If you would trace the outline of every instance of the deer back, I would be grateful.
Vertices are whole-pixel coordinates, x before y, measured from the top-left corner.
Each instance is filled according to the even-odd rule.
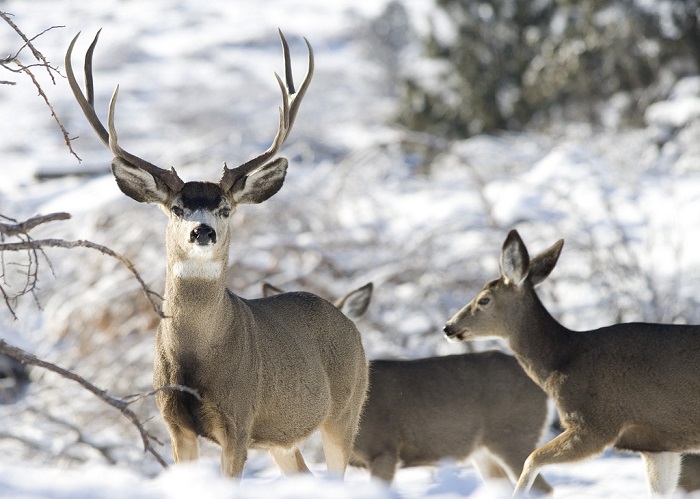
[[[514,357],[498,352],[484,352],[409,360],[375,360],[370,362],[370,387],[365,410],[354,448],[355,460],[367,467],[374,456],[384,453],[396,453],[405,466],[432,464],[443,458],[465,459],[478,447],[493,445],[512,437],[513,431],[530,435],[533,448],[541,436],[548,419],[547,396],[524,374]]]

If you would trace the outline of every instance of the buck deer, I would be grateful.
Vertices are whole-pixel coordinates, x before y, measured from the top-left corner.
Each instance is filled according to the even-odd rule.
[[[543,466],[580,460],[600,453],[609,446],[640,453],[645,464],[649,488],[652,493],[668,493],[674,490],[678,481],[681,453],[698,451],[700,445],[700,326],[635,323],[618,324],[589,331],[572,331],[559,324],[544,307],[533,288],[553,271],[563,245],[563,239],[532,259],[517,231],[511,231],[506,238],[500,257],[501,277],[486,284],[477,297],[447,322],[444,330],[448,338],[464,340],[493,335],[504,338],[529,376],[553,398],[558,409],[565,431],[550,442],[537,449],[528,457],[516,488],[517,492],[527,492]]]
[[[391,483],[398,468],[435,464],[442,459],[471,460],[484,479],[504,479],[516,483],[526,458],[537,446],[550,419],[546,394],[529,378],[512,356],[497,352],[482,352],[409,360],[370,360],[369,391],[350,462],[354,466],[369,469],[372,476]],[[354,320],[364,314],[370,301],[372,289],[370,283],[343,296],[333,303]],[[539,475],[533,485],[541,493],[551,493],[551,486]],[[264,283],[263,294],[268,297],[283,290]]]
[[[286,86],[276,74],[282,93],[279,128],[270,149],[235,169],[226,167],[219,182],[183,182],[174,170],[167,171],[124,151],[118,144],[113,120],[118,87],[110,103],[107,132],[94,111],[91,66],[97,35],[88,49],[85,60],[87,99],[83,94],[72,71],[71,54],[78,35],[71,42],[65,58],[66,70],[72,91],[93,129],[114,155],[111,169],[122,192],[137,201],[158,204],[169,218],[166,233],[166,279],[163,309],[165,316],[158,327],[154,365],[154,388],[177,383],[198,390],[200,399],[182,391],[159,391],[155,399],[171,436],[175,462],[198,459],[198,435],[216,442],[222,449],[221,465],[224,475],[241,476],[248,448],[267,449],[284,474],[308,470],[297,444],[320,427],[328,471],[342,476],[347,465],[366,393],[368,370],[360,335],[353,323],[326,300],[308,293],[289,293],[267,299],[245,300],[225,288],[229,246],[232,236],[228,219],[240,203],[262,203],[281,188],[288,163],[284,157],[274,159],[289,133],[313,73],[313,53],[308,40],[309,68],[299,90],[295,93],[287,43],[280,31],[285,63]]]

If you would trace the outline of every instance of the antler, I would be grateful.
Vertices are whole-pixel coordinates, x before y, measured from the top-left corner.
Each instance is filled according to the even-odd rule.
[[[224,191],[228,191],[236,181],[250,174],[270,160],[279,152],[291,130],[303,97],[306,92],[312,78],[314,69],[314,61],[313,50],[308,40],[304,38],[309,54],[308,68],[307,73],[298,91],[295,91],[291,66],[289,46],[282,32],[278,29],[283,48],[286,87],[279,75],[274,73],[282,93],[282,106],[279,111],[280,119],[278,131],[270,147],[260,155],[237,167],[229,169],[224,162],[224,171],[219,183]]]
[[[171,189],[177,193],[184,184],[174,169],[168,170],[157,167],[149,162],[127,152],[119,146],[117,134],[114,124],[114,115],[119,86],[117,86],[110,101],[108,120],[109,133],[100,121],[94,109],[94,99],[92,69],[92,56],[101,31],[100,29],[86,52],[84,68],[87,98],[83,94],[74,74],[71,61],[72,51],[80,33],[75,36],[68,47],[65,58],[65,65],[68,81],[75,97],[84,114],[102,142],[114,155],[137,168],[144,170],[162,181]]]

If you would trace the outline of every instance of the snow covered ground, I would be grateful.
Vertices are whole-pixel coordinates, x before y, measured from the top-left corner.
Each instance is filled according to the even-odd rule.
[[[284,189],[264,205],[243,208],[233,218],[235,240],[231,252],[230,287],[245,297],[259,296],[263,278],[287,289],[304,288],[332,298],[371,279],[377,288],[368,316],[359,322],[368,356],[409,358],[466,351],[466,346],[446,343],[441,334],[442,324],[497,272],[497,253],[508,229],[516,226],[534,252],[562,237],[567,241],[559,266],[542,290],[543,300],[567,327],[590,329],[622,319],[699,323],[700,257],[700,148],[698,144],[700,86],[692,79],[682,82],[669,100],[649,107],[647,128],[605,134],[577,124],[564,125],[558,135],[506,134],[443,144],[427,175],[398,145],[423,139],[389,124],[397,102],[396,71],[418,55],[417,38],[425,28],[432,4],[427,0],[402,0],[409,23],[393,27],[406,33],[407,44],[398,51],[380,28],[387,0],[294,0],[126,1],[10,0],[0,4],[29,37],[57,24],[35,42],[45,56],[62,70],[64,52],[75,33],[83,32],[75,52],[76,66],[95,30],[104,28],[95,56],[96,102],[103,120],[114,85],[121,84],[116,124],[123,147],[161,166],[175,165],[183,178],[217,180],[223,160],[236,165],[265,149],[275,133],[279,95],[272,71],[282,71],[277,28],[282,28],[291,44],[294,71],[300,81],[307,66],[303,35],[314,45],[317,71],[284,153],[291,163]],[[202,464],[163,471],[140,451],[138,435],[128,423],[70,382],[36,371],[23,399],[0,408],[0,497],[252,497],[473,498],[510,497],[510,490],[495,484],[484,485],[471,468],[447,463],[440,467],[401,470],[392,489],[370,481],[363,470],[350,470],[346,483],[307,477],[283,479],[265,455],[253,452],[240,484],[218,478],[217,450],[205,446]],[[83,163],[70,156],[47,109],[27,80],[11,74],[18,86],[0,86],[0,213],[17,219],[58,211],[71,212],[72,220],[40,228],[33,237],[85,238],[108,246],[130,258],[152,289],[162,289],[164,217],[155,208],[138,205],[121,194],[108,171],[110,157],[91,131],[62,78],[54,87],[40,70],[39,80],[71,135],[81,137],[72,143]],[[110,258],[84,250],[48,250],[54,272],[43,262],[38,300],[19,300],[16,322],[5,309],[0,310],[0,337],[75,371],[117,395],[148,391],[151,381],[153,334],[157,320],[130,274]],[[608,454],[582,463],[546,468],[543,474],[555,488],[555,497],[642,497],[647,491],[639,458]],[[152,431],[168,441],[151,399],[135,407]],[[36,174],[101,169],[104,175],[37,181]],[[13,53],[21,44],[9,27],[0,24],[1,52]]]

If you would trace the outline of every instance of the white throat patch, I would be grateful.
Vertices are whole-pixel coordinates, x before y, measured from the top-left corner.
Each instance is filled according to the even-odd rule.
[[[193,258],[176,262],[173,266],[172,271],[174,277],[183,279],[218,280],[222,275],[224,270],[222,261]]]

